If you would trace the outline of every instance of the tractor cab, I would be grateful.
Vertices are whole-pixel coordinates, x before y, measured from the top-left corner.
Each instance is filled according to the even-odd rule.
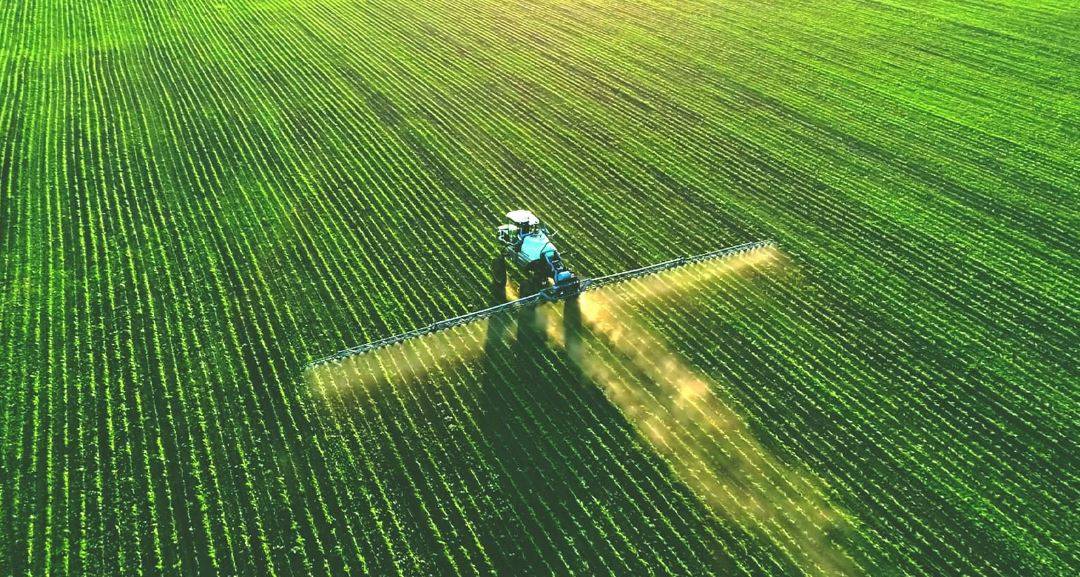
[[[532,238],[537,242],[541,236],[546,241],[546,230],[540,222],[539,218],[529,211],[525,210],[510,211],[506,216],[507,222],[497,228],[499,241],[516,251],[520,251],[527,239]]]
[[[506,214],[507,223],[499,227],[500,237],[504,236],[511,237],[522,237],[534,233],[542,228],[539,218],[534,215],[531,211],[525,210],[515,210]]]

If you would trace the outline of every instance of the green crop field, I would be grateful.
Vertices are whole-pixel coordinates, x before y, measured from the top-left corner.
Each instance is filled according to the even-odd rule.
[[[208,2],[11,0],[0,4],[0,576],[661,575],[1072,576],[1080,571],[1080,9],[1069,0],[645,0],[217,0]],[[553,227],[574,271],[592,277],[759,239],[775,240],[774,247],[620,284],[312,369],[309,360],[490,304],[519,289],[493,283],[494,227],[516,208],[531,209]]]

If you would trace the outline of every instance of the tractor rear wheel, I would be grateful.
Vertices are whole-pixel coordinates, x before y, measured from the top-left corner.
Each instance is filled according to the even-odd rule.
[[[519,288],[520,297],[527,297],[537,293],[542,287],[543,278],[531,273],[531,270],[520,283]]]
[[[498,255],[493,258],[491,267],[492,271],[491,288],[492,295],[496,303],[506,302],[507,298],[506,291],[507,269],[505,259],[502,255]]]

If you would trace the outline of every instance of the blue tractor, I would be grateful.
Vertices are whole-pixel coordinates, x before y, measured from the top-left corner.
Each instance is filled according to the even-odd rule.
[[[497,228],[497,238],[502,248],[500,260],[507,259],[516,264],[518,268],[532,278],[551,283],[543,291],[554,297],[562,297],[577,290],[579,284],[577,276],[566,267],[558,251],[550,239],[556,234],[542,224],[532,212],[527,210],[517,210],[507,213],[507,222]]]

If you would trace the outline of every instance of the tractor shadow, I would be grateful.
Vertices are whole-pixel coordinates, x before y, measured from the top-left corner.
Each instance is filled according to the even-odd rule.
[[[667,469],[651,451],[643,451],[635,430],[573,360],[587,331],[577,298],[557,303],[545,303],[489,318],[478,371],[479,382],[472,402],[485,462],[494,474],[488,481],[494,497],[505,504],[485,526],[478,528],[494,547],[489,547],[498,570],[515,574],[551,572],[545,562],[561,557],[568,546],[564,536],[573,533],[581,571],[620,563],[605,544],[610,537],[594,517],[596,506],[602,507],[621,530],[633,535],[640,527],[650,538],[678,544],[670,551],[685,558],[697,558],[727,569],[709,551],[683,549],[681,537],[703,529],[682,524],[682,519],[693,516],[688,510],[667,517],[651,505],[635,509],[626,499],[626,487],[654,486],[672,488],[665,477]],[[537,278],[522,281],[520,296],[527,297],[543,287]],[[505,303],[505,283],[493,282],[493,299]],[[551,321],[558,317],[558,307],[562,307],[561,327],[550,333]],[[687,493],[683,502],[696,509],[696,501]],[[649,503],[648,495],[632,495],[634,501]]]
[[[580,387],[580,374],[571,366],[559,362],[559,356],[548,344],[540,308],[554,305],[528,306],[512,313],[496,315],[489,319],[478,373],[479,385],[475,390],[474,413],[485,453],[484,458],[496,474],[488,481],[496,488],[494,494],[507,505],[500,508],[496,521],[480,528],[486,540],[498,546],[489,548],[499,571],[517,574],[545,573],[547,560],[556,559],[567,545],[559,539],[567,530],[567,523],[581,515],[573,506],[579,478],[586,474],[570,448],[584,443],[588,428],[564,394],[557,394],[555,387]],[[492,284],[493,305],[507,301],[505,270],[495,266]],[[535,293],[542,285],[534,278],[525,278],[519,288],[519,296],[525,297]],[[579,560],[583,567],[604,563],[595,547],[580,550],[589,558]],[[535,543],[534,547],[520,547],[521,543]]]
[[[585,329],[583,324],[580,299],[580,296],[575,296],[564,301],[563,308],[563,318],[562,327],[564,343],[566,354],[573,358],[574,355],[580,354],[581,347]]]

